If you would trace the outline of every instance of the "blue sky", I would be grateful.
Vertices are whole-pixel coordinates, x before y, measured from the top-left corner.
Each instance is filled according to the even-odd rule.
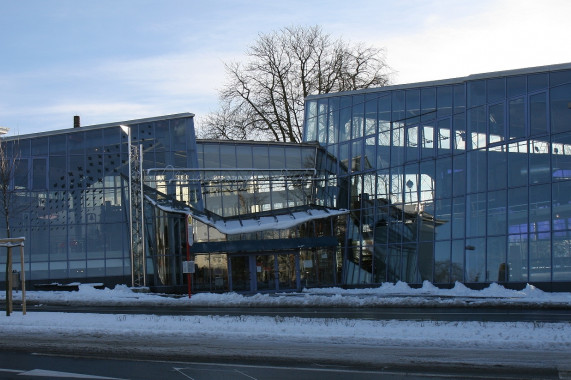
[[[0,126],[11,128],[10,136],[72,127],[73,115],[81,115],[83,126],[184,112],[195,113],[200,127],[200,117],[217,109],[217,91],[225,81],[224,63],[243,60],[245,51],[258,35],[292,25],[320,25],[325,32],[352,42],[360,42],[386,49],[388,63],[395,71],[393,82],[397,84],[442,79],[484,72],[571,62],[571,51],[569,47],[571,2],[567,0],[486,0],[472,1],[450,0],[433,1],[427,0],[276,1],[106,0],[89,1],[67,0],[0,0]]]

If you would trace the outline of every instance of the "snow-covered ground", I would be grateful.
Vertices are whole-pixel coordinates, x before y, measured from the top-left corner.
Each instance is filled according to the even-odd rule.
[[[426,281],[422,288],[413,289],[404,283],[386,284],[376,288],[345,290],[337,288],[307,289],[301,293],[242,295],[231,293],[220,294],[200,293],[189,297],[175,297],[134,291],[126,286],[100,290],[88,285],[81,285],[78,292],[59,292],[31,291],[26,293],[28,313],[15,312],[9,317],[0,315],[0,337],[4,333],[13,335],[19,331],[42,334],[109,335],[125,334],[132,336],[153,338],[167,335],[257,339],[265,338],[316,341],[324,341],[342,344],[381,344],[437,346],[446,347],[457,346],[477,348],[492,347],[499,348],[536,349],[571,352],[571,321],[558,323],[508,322],[375,321],[289,317],[229,316],[169,316],[147,315],[34,312],[34,305],[45,303],[58,304],[81,304],[181,306],[328,306],[359,307],[407,305],[437,306],[476,305],[500,305],[571,308],[571,293],[546,293],[530,285],[520,291],[508,290],[496,284],[480,291],[471,290],[458,283],[453,289],[438,289]],[[21,299],[21,292],[14,292],[14,302],[17,306]],[[0,300],[5,296],[3,291]]]

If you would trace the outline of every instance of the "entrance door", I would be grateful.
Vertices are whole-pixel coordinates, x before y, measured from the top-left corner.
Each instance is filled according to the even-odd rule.
[[[251,291],[251,283],[250,272],[250,256],[230,256],[231,278],[231,286],[232,291]]]
[[[255,254],[235,256],[229,255],[229,268],[231,275],[231,291],[244,292],[270,291],[281,290],[293,290],[300,289],[299,262],[299,253],[273,253],[271,254],[255,255]]]

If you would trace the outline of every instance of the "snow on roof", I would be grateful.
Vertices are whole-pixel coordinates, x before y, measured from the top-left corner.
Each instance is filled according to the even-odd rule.
[[[187,207],[183,209],[173,207],[169,205],[162,204],[151,198],[146,196],[147,200],[163,211],[189,215],[193,218],[205,224],[215,228],[220,232],[227,235],[259,232],[269,230],[279,230],[291,228],[308,221],[347,214],[349,211],[345,209],[335,209],[311,207],[305,210],[288,212],[288,210],[276,211],[273,215],[256,217],[240,218],[214,218],[206,214],[195,211]]]
[[[293,212],[286,214],[279,214],[268,216],[235,220],[219,220],[215,221],[206,216],[198,215],[190,215],[194,218],[202,222],[215,228],[220,232],[228,235],[235,234],[258,232],[268,230],[278,230],[291,228],[308,221],[347,214],[348,210],[318,209],[312,209],[302,211]]]

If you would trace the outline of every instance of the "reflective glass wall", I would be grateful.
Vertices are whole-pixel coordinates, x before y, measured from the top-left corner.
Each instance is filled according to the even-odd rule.
[[[426,280],[443,285],[458,281],[475,284],[492,282],[553,284],[571,282],[571,174],[571,72],[569,64],[545,69],[519,71],[509,75],[484,75],[417,86],[412,85],[309,97],[306,103],[305,141],[317,141],[338,159],[336,163],[341,191],[336,206],[350,208],[351,214],[344,243],[344,279],[347,284],[363,284],[402,280],[416,285]]]
[[[131,284],[127,203],[128,153],[127,137],[117,124],[85,127],[59,131],[4,139],[9,157],[14,159],[16,163],[9,187],[13,199],[10,210],[11,236],[24,236],[26,240],[25,254],[26,278],[34,283],[58,281],[66,282],[83,280]],[[123,123],[131,128],[132,145],[143,145],[143,168],[174,166],[190,167],[196,164],[196,150],[192,114],[170,116]],[[0,282],[4,281],[6,254],[1,254],[0,259]],[[7,236],[3,217],[0,223],[0,236]],[[20,271],[19,258],[14,258],[14,269]],[[149,262],[149,270],[153,271],[153,263]]]

